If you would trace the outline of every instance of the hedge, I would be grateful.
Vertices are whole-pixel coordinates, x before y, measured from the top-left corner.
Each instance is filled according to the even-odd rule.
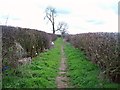
[[[3,44],[2,51],[3,62],[3,66],[9,65],[13,67],[16,67],[18,63],[17,64],[18,59],[24,58],[27,57],[32,57],[36,56],[36,52],[37,53],[43,52],[46,49],[50,49],[51,46],[50,45],[51,41],[55,40],[58,37],[54,34],[50,34],[49,32],[49,34],[45,32],[36,30],[35,29],[23,28],[17,27],[7,26],[0,26],[1,27],[2,27],[2,40]],[[22,56],[19,56],[15,53],[19,52],[21,55]],[[20,53],[20,50],[18,50],[18,47],[20,47],[22,53]],[[16,45],[17,43],[17,47]]]
[[[101,70],[105,77],[109,78],[110,81],[120,83],[120,33],[107,33],[99,32],[97,33],[86,33],[74,35],[69,35],[69,37],[67,37],[67,41],[68,41],[74,45],[74,47],[79,49],[85,52],[86,55],[93,63],[98,64],[101,69]]]

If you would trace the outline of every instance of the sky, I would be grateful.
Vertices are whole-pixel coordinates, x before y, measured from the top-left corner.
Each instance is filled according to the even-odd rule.
[[[36,29],[50,33],[52,33],[52,28],[51,23],[46,20],[48,19],[44,20],[45,12],[46,7],[51,6],[55,8],[57,12],[57,16],[55,18],[55,28],[57,28],[57,24],[62,21],[67,23],[69,28],[67,29],[68,33],[73,34],[83,33],[94,32],[118,32],[118,4],[119,0],[0,0],[0,25],[8,25],[21,27],[26,28]],[[8,21],[7,19],[8,17]],[[7,20],[7,24],[6,22]]]

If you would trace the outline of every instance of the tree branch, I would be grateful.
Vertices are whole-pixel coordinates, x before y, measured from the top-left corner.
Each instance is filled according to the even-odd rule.
[[[51,22],[53,30],[53,33],[55,33],[55,27],[53,26],[55,26],[54,22],[55,24],[54,20],[56,12],[55,8],[49,7],[47,7],[45,11],[46,15],[44,18],[45,19],[46,18]]]

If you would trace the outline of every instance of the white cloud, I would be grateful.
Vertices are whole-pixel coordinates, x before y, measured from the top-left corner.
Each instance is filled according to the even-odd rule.
[[[91,32],[98,32],[102,31],[111,32],[117,32],[118,30],[118,17],[116,12],[118,1],[119,0],[0,0],[0,24],[5,24],[5,16],[6,18],[8,14],[9,15],[8,24],[9,25],[25,27],[33,28],[41,30],[52,33],[51,23],[46,24],[47,20],[44,20],[44,11],[47,6],[52,6],[60,10],[61,7],[62,12],[63,10],[62,14],[58,13],[58,15],[56,19],[56,24],[60,21],[64,21],[68,23],[69,27],[68,31],[70,32],[68,33],[72,33]],[[92,20],[95,22],[99,22],[97,23],[92,23],[88,21]]]

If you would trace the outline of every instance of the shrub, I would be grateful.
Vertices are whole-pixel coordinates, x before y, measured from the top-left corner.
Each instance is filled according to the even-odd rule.
[[[119,61],[120,57],[120,33],[83,33],[85,34],[69,35],[68,41],[77,48],[78,48],[83,51],[84,51],[87,57],[94,63],[99,65],[101,69],[101,70],[105,75],[106,76],[108,77],[110,81],[116,82],[120,82],[120,59]]]
[[[32,57],[36,56],[36,53],[43,52],[45,48],[46,49],[49,49],[50,47],[50,41],[55,40],[57,38],[56,35],[45,33],[47,32],[40,31],[33,29],[23,28],[17,27],[5,26],[1,26],[2,28],[2,38],[3,46],[2,50],[3,62],[3,66],[8,65],[13,66],[11,67],[16,67],[17,65],[18,58],[19,59],[26,57]],[[21,52],[17,50],[16,42],[21,48],[22,49],[23,47],[25,54],[20,57],[16,55],[16,52]]]

